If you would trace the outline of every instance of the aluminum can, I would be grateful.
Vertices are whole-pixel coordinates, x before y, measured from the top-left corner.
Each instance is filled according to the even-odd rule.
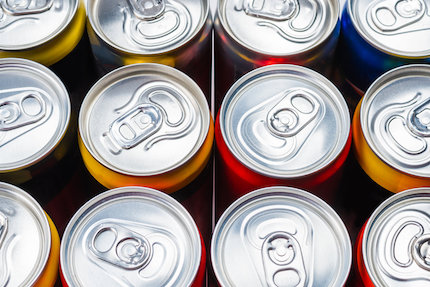
[[[327,203],[315,196],[303,190],[281,186],[260,189],[247,194],[236,201],[225,211],[215,226],[211,248],[211,260],[219,286],[344,286],[351,268],[352,255],[350,238],[344,224],[338,215]]]
[[[76,135],[76,130],[70,122],[71,112],[69,96],[65,87],[59,78],[47,68],[35,62],[25,59],[5,58],[0,60],[0,180],[16,184],[22,184],[55,169],[62,160],[66,158],[74,143],[73,139]]]
[[[218,109],[225,94],[232,84],[242,76],[253,69],[271,64],[280,64],[284,63],[302,65],[309,67],[327,75],[330,70],[340,30],[340,9],[338,0],[297,0],[275,1],[262,1],[246,0],[242,1],[220,0],[217,5],[215,24],[215,102]]]
[[[182,205],[165,193],[148,188],[140,187],[124,187],[105,192],[95,197],[82,206],[72,218],[67,226],[62,239],[60,255],[60,273],[62,277],[63,286],[192,286],[202,286],[205,269],[205,249],[198,230],[192,218]]]
[[[84,162],[91,174],[103,185],[109,188],[132,185],[146,186],[170,193],[177,191],[191,183],[204,169],[212,154],[213,138],[213,124],[206,99],[198,85],[182,72],[165,65],[145,63],[126,66],[113,71],[98,81],[84,98],[79,117],[79,145]]]
[[[341,169],[348,155],[351,143],[350,116],[344,99],[335,86],[323,76],[305,67],[283,64],[263,67],[248,73],[234,84],[225,97],[217,118],[215,135],[218,154],[217,160],[216,187],[217,197],[223,200],[231,201],[252,190],[273,185],[284,185],[298,187],[315,193],[327,200],[332,199],[340,179]]]
[[[416,63],[430,63],[430,39],[428,35],[430,27],[430,0],[410,0],[406,1],[388,0],[347,0],[342,16],[342,24],[339,51],[344,75],[357,91],[363,94],[372,83],[380,76],[389,70],[402,65]]]
[[[0,253],[1,257],[0,272],[0,286],[21,286],[50,287],[54,286],[58,274],[58,270],[60,246],[60,239],[55,226],[49,217],[43,210],[41,206],[28,193],[17,187],[6,183],[0,182]]]
[[[173,1],[159,0],[95,0],[88,2],[87,8],[88,14],[88,24],[87,28],[93,52],[102,72],[107,72],[124,65],[139,63],[157,63],[174,67],[188,74],[198,83],[209,99],[210,95],[211,47],[211,36],[212,22],[209,12],[209,3],[205,0],[177,0]]]
[[[354,115],[352,127],[354,142],[353,146],[356,157],[362,168],[372,180],[384,188],[395,193],[407,189],[430,185],[430,169],[428,165],[430,153],[428,146],[430,142],[429,137],[430,126],[428,120],[430,84],[430,66],[417,64],[399,67],[387,72],[375,81],[368,90],[358,106]]]
[[[358,239],[357,258],[357,264],[361,280],[364,286],[414,286],[418,287],[430,285],[429,275],[430,265],[428,258],[428,247],[430,243],[430,189],[426,187],[407,190],[391,196],[375,210],[363,228]]]

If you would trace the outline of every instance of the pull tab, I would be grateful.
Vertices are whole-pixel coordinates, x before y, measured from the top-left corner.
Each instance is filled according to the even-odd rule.
[[[298,13],[299,7],[297,0],[244,0],[244,7],[245,13],[252,16],[265,18],[270,20],[283,21],[288,20],[292,18]]]
[[[284,98],[270,110],[267,116],[267,123],[270,131],[276,135],[283,137],[290,137],[295,135],[314,120],[320,109],[320,104],[310,92],[305,90],[300,89],[287,92]]]
[[[413,248],[412,254],[415,261],[420,267],[428,271],[430,271],[430,234],[423,234],[423,235],[417,238],[414,243],[412,248]]]
[[[31,124],[40,121],[46,114],[46,110],[47,104],[39,92],[35,91],[27,91],[2,98],[0,102],[0,131],[7,131]]]
[[[387,1],[382,1],[374,5],[370,8],[370,17],[374,25],[382,32],[390,32],[395,31],[419,21],[424,15],[426,6],[423,0],[385,0]]]
[[[8,227],[8,223],[7,218],[4,214],[0,212],[0,249],[6,236],[7,231]]]
[[[103,134],[106,143],[112,153],[119,154],[122,149],[129,149],[137,145],[155,133],[160,129],[163,120],[161,112],[159,108],[153,104],[140,104],[129,111],[120,117],[112,123],[108,132]]]
[[[88,238],[88,246],[93,255],[99,259],[121,268],[129,270],[134,270],[146,266],[152,258],[152,248],[150,243],[144,236],[116,224],[101,224],[90,231]]]
[[[38,0],[0,0],[0,5],[6,13],[13,16],[17,16],[42,13],[48,10],[52,7],[54,0],[36,1]]]
[[[284,232],[276,232],[269,235],[264,242],[262,248],[262,254],[266,280],[269,287],[288,286],[305,286],[306,277],[306,273],[304,265],[303,257],[300,245],[294,237],[288,233]]]
[[[151,20],[156,18],[163,14],[165,10],[165,5],[166,7],[164,0],[128,0],[131,6],[133,12],[136,17],[142,20]]]
[[[420,136],[425,137],[430,137],[430,99],[427,99],[420,104],[411,111],[408,116],[409,120],[408,125],[411,131]],[[417,97],[421,95],[421,93],[417,93]]]

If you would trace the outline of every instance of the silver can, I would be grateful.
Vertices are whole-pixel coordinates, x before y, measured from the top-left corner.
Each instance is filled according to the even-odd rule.
[[[60,254],[60,261],[63,283],[67,286],[171,286],[201,286],[203,278],[205,262],[202,258],[204,254],[204,248],[197,227],[188,212],[173,198],[159,191],[141,187],[124,187],[105,192],[90,200],[78,210],[68,224],[63,236]]]
[[[84,162],[90,172],[100,183],[109,188],[113,188],[128,185],[136,185],[152,187],[169,193],[177,191],[194,180],[205,167],[211,156],[213,141],[213,125],[207,102],[200,88],[193,80],[180,71],[165,65],[144,63],[126,66],[111,72],[95,84],[84,99],[79,116],[79,143]]]
[[[286,187],[271,187],[254,191],[242,197],[231,205],[220,218],[214,230],[211,248],[211,258],[216,277],[221,286],[343,286],[348,278],[352,257],[350,238],[344,224],[332,208],[320,199],[302,190]]]
[[[392,196],[381,204],[373,213],[367,222],[364,231],[358,250],[362,258],[361,275],[371,280],[372,286],[412,286],[420,287],[429,286],[430,282],[429,276],[430,266],[429,258],[430,232],[430,189],[426,187],[404,191]]]
[[[251,70],[265,65],[287,63],[307,66],[327,75],[329,73],[340,29],[340,9],[338,0],[298,0],[276,1],[256,1],[246,0],[240,1],[222,0],[218,2],[215,24],[215,58],[216,108],[220,105],[224,94],[235,81]]]
[[[49,221],[47,216],[39,204],[28,194],[21,189],[9,184],[0,182],[0,286],[22,286],[51,287],[55,284],[58,272],[59,253],[60,243],[58,233],[53,224]]]
[[[430,124],[429,119],[430,97],[430,66],[417,64],[403,66],[389,71],[376,80],[368,90],[362,100],[361,104],[357,106],[353,122],[353,133],[355,154],[364,171],[377,183],[384,188],[394,193],[407,189],[426,186],[430,186],[430,168],[428,164],[430,160]]]
[[[69,96],[65,87],[58,77],[48,69],[40,64],[29,60],[10,58],[0,59],[0,179],[15,184],[20,184],[28,181],[37,175],[42,173],[63,159],[73,144],[72,139],[75,134],[69,127],[71,112]]]
[[[164,64],[177,68],[190,75],[201,87],[205,92],[209,92],[211,61],[211,40],[210,33],[212,26],[212,21],[209,15],[209,3],[205,0],[194,1],[190,0],[146,0],[142,1],[132,0],[96,0],[89,1],[87,7],[89,23],[88,32],[94,54],[104,72],[110,71],[121,66],[135,63],[150,62]]]

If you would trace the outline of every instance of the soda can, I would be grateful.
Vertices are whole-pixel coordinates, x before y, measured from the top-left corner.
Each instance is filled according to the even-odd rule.
[[[206,99],[198,85],[182,72],[168,66],[150,63],[143,63],[122,67],[106,75],[95,84],[84,99],[79,116],[79,145],[85,165],[96,180],[109,189],[117,187],[133,185],[145,186],[171,193],[177,191],[191,183],[204,169],[212,154],[213,136],[213,124]]]
[[[70,121],[71,111],[69,96],[65,87],[59,78],[47,68],[38,63],[25,59],[5,58],[0,60],[0,180],[17,185],[28,182],[58,168],[70,154],[76,135],[73,125]]]
[[[350,118],[348,108],[341,94],[331,82],[316,72],[301,66],[283,64],[263,67],[250,72],[235,83],[226,95],[217,117],[215,136],[217,145],[216,184],[217,199],[231,201],[250,191],[263,187],[278,185],[292,186],[308,190],[329,201],[333,199],[340,178],[342,167],[348,155],[351,143]],[[219,203],[220,206],[230,205],[226,203]]]
[[[0,182],[0,253],[1,257],[0,272],[0,286],[20,286],[53,287],[56,281],[58,274],[58,270],[60,246],[60,239],[55,226],[52,221],[35,199],[21,189],[15,186],[6,183]]]
[[[429,286],[430,282],[429,276],[430,266],[428,251],[430,242],[430,188],[417,188],[401,192],[392,196],[382,203],[373,213],[363,227],[357,241],[357,264],[359,275],[358,284],[362,286],[413,286],[420,287]]]
[[[384,74],[373,83],[356,109],[352,126],[354,142],[353,146],[356,157],[362,168],[372,180],[387,190],[395,193],[407,189],[430,185],[430,169],[428,165],[430,154],[429,145],[430,127],[428,119],[430,84],[430,66],[415,64],[396,68]]]
[[[182,205],[165,193],[148,188],[140,187],[123,187],[102,193],[90,200],[77,211],[68,224],[62,238],[60,256],[60,270],[63,286],[187,286],[198,287],[202,286],[205,270],[205,249],[198,230],[192,218]]]
[[[130,64],[150,62],[162,64],[177,68],[191,76],[204,91],[209,100],[211,61],[211,36],[212,22],[209,12],[209,4],[207,0],[200,0],[196,1],[186,0],[167,1],[163,0],[122,0],[108,1],[96,0],[89,1],[87,6],[88,16],[88,24],[87,28],[93,53],[102,72],[105,73],[121,66]]]
[[[327,75],[329,74],[340,30],[340,8],[338,0],[297,0],[275,1],[262,1],[246,0],[242,1],[218,0],[215,22],[215,97],[216,105],[218,109],[225,94],[232,84],[242,76],[253,69],[271,64],[280,64],[284,63],[302,65],[309,67]]]
[[[339,50],[344,74],[347,79],[358,92],[362,95],[377,78],[389,70],[402,65],[416,63],[430,63],[430,39],[428,35],[430,27],[430,0],[410,0],[406,1],[388,0],[377,1],[371,0],[347,0],[342,16],[342,24]]]
[[[338,215],[327,203],[315,196],[303,190],[281,186],[260,189],[247,194],[236,201],[227,209],[216,224],[213,235],[211,249],[211,260],[216,277],[220,286],[343,286],[347,280],[351,265],[352,258],[351,243],[346,227]]]

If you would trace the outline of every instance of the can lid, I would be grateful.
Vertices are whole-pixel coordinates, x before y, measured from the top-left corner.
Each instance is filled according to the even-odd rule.
[[[430,188],[418,188],[400,192],[392,196],[380,205],[374,212],[366,225],[361,248],[366,269],[373,283],[377,286],[414,286],[420,287],[429,286],[430,282],[429,276],[430,268],[429,250],[430,244]]]
[[[126,66],[113,71],[98,81],[88,93],[82,104],[79,117],[79,128],[81,137],[86,148],[97,161],[110,169],[122,174],[138,176],[149,176],[161,174],[175,169],[184,164],[195,155],[202,145],[208,133],[210,122],[210,112],[205,96],[196,83],[183,73],[173,68],[158,64],[150,64],[146,63]]]
[[[30,60],[11,58],[2,58],[0,62],[0,173],[24,168],[34,164],[48,155],[59,143],[67,130],[71,114],[70,100],[67,90],[59,78],[47,68]]]
[[[221,24],[230,36],[243,46],[253,51],[268,55],[273,55],[282,56],[296,54],[312,49],[324,41],[331,35],[339,20],[339,2],[336,0],[284,0],[268,1],[246,0],[241,1],[229,0],[220,0],[218,3],[218,14]]]
[[[406,1],[392,0],[383,0],[379,1],[369,0],[348,0],[347,6],[348,12],[352,20],[354,26],[364,39],[378,49],[391,54],[407,57],[430,57],[430,37],[428,37],[430,26],[430,6],[428,0],[410,0]]]
[[[207,0],[176,0],[172,1],[162,0],[97,0],[88,2],[87,9],[88,16],[91,26],[96,33],[104,42],[118,50],[129,53],[150,55],[159,54],[176,49],[193,39],[202,28],[206,22],[209,16],[209,6]]]
[[[44,0],[40,1],[28,0],[3,0],[0,5],[0,50],[20,50],[32,48],[45,43],[59,35],[69,24],[73,18],[77,10],[79,0]]]
[[[368,90],[363,98],[360,113],[361,125],[365,139],[374,153],[389,166],[408,174],[430,178],[430,167],[428,163],[430,156],[430,97],[430,65],[407,65],[389,71],[376,80]]]
[[[51,241],[51,234],[49,224],[46,216],[40,205],[28,194],[19,188],[9,184],[0,182],[0,270],[0,286],[33,286],[44,270],[50,253]]]
[[[63,276],[69,286],[191,286],[200,266],[202,251],[202,245],[197,227],[189,214],[184,207],[171,197],[159,191],[142,187],[122,187],[105,192],[95,197],[82,206],[73,217],[67,226],[63,236],[60,254],[60,260]]]
[[[254,70],[237,81],[226,94],[221,107],[219,117],[220,127],[224,140],[232,153],[240,162],[252,170],[269,177],[287,179],[301,177],[319,171],[333,162],[343,150],[348,139],[350,128],[350,118],[348,109],[344,98],[334,85],[321,75],[305,67],[290,65],[271,65]]]
[[[345,226],[334,210],[322,200],[311,194],[302,190],[286,187],[270,187],[257,190],[245,195],[232,204],[223,214],[216,225],[212,238],[211,253],[212,264],[217,278],[221,286],[343,286],[348,276],[352,259],[351,242]]]

